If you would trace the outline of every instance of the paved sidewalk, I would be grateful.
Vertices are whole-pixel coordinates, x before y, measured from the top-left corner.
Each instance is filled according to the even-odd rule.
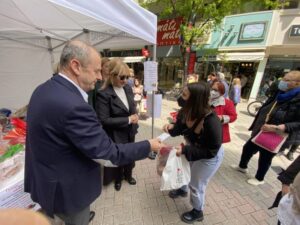
[[[281,186],[277,179],[276,173],[271,169],[266,176],[266,184],[255,187],[246,183],[247,176],[231,169],[229,165],[238,163],[240,157],[242,146],[249,137],[249,133],[247,129],[253,120],[246,112],[247,103],[242,103],[237,107],[238,113],[238,119],[235,123],[231,125],[231,133],[232,139],[231,143],[224,145],[225,149],[225,157],[221,167],[208,185],[206,197],[206,206],[204,212],[204,222],[194,222],[194,224],[210,225],[215,224],[241,225],[248,224],[254,225],[257,224],[277,224],[276,210],[268,210]],[[160,178],[156,173],[155,160],[144,159],[146,160],[137,162],[134,171],[134,176],[137,180],[137,185],[131,186],[124,181],[120,192],[116,192],[112,183],[110,186],[104,187],[101,195],[93,205],[92,209],[96,211],[96,215],[91,225],[117,225],[122,224],[127,225],[165,225],[186,224],[180,221],[180,214],[191,209],[189,202],[189,198],[181,198],[173,200],[168,197],[166,192],[160,192]],[[160,135],[162,125],[166,123],[170,112],[177,108],[177,102],[163,100],[162,111],[162,117],[155,120],[155,136]],[[151,136],[151,119],[140,121],[139,133],[136,140],[149,139]],[[274,158],[273,166],[279,166],[286,167],[290,162],[283,156]],[[250,174],[254,175],[257,167],[257,156],[251,160],[249,166]],[[169,138],[167,144],[178,145],[183,140],[180,138]]]

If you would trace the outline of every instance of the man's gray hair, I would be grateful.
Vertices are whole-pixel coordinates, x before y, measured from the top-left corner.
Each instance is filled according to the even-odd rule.
[[[69,41],[65,46],[62,51],[60,59],[60,68],[65,68],[69,63],[72,59],[76,59],[84,66],[86,66],[88,64],[89,60],[89,54],[92,47],[92,46],[80,41]]]

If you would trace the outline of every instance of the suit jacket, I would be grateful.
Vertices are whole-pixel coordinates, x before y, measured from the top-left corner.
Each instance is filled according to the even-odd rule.
[[[121,100],[117,95],[114,90],[110,84],[106,89],[98,91],[97,95],[96,108],[96,112],[98,117],[102,124],[104,129],[111,138],[117,143],[123,143],[134,142],[134,139],[137,132],[138,126],[137,124],[128,124],[128,118],[129,116],[136,113],[136,106],[134,102],[134,97],[132,89],[128,84],[123,87],[128,101],[129,108],[128,110]]]
[[[145,158],[149,154],[150,145],[148,141],[143,141],[138,143],[120,144],[114,144],[102,128],[92,107],[86,103],[77,88],[71,83],[61,76],[55,76],[37,88],[33,93],[29,104],[27,121],[28,125],[27,130],[25,161],[25,191],[30,193],[33,200],[41,205],[41,206],[50,216],[58,213],[72,213],[80,211],[91,204],[101,194],[101,187],[100,168],[98,164],[92,160],[97,158],[106,159],[117,165],[127,164],[133,161]]]

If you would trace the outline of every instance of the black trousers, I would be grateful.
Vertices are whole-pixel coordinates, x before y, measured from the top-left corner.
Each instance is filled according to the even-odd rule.
[[[275,154],[270,152],[256,145],[250,139],[244,144],[243,149],[239,165],[240,167],[241,168],[246,169],[248,166],[248,164],[253,155],[259,152],[258,167],[257,172],[255,176],[256,180],[263,181],[265,176],[271,165],[273,157],[277,154]]]
[[[116,168],[117,172],[116,170],[116,176],[115,180],[116,182],[120,182],[124,176],[125,179],[128,179],[132,177],[132,173],[133,169],[135,166],[135,162],[122,166],[118,166],[120,167]]]

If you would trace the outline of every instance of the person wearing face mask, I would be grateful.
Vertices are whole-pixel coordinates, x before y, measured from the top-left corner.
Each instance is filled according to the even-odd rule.
[[[295,144],[299,144],[300,142],[300,90],[300,71],[290,71],[289,73],[285,74],[278,84],[278,92],[267,100],[265,104],[261,107],[249,129],[252,131],[250,139],[244,145],[239,165],[232,165],[233,168],[243,173],[247,173],[248,171],[247,167],[249,162],[253,155],[259,152],[258,168],[255,177],[247,180],[248,183],[252,185],[264,184],[264,178],[271,165],[273,157],[277,154],[268,151],[260,147],[252,142],[251,139],[257,135],[260,130],[268,132],[284,132],[288,134],[288,137],[284,145]],[[265,119],[270,112],[270,118],[266,124]]]
[[[190,83],[184,88],[181,96],[178,100],[178,104],[182,107],[177,116],[176,123],[164,125],[163,130],[173,136],[177,136],[182,135],[187,143],[177,148],[177,156],[183,154],[190,163],[191,171],[191,179],[188,186],[184,186],[179,189],[173,190],[168,193],[170,198],[186,197],[189,189],[190,191],[190,201],[193,208],[191,211],[186,212],[181,215],[181,220],[187,223],[191,223],[203,220],[203,213],[205,202],[205,191],[208,183],[220,166],[223,160],[224,152],[222,145],[222,127],[219,118],[211,108],[209,103],[210,95],[210,85],[204,82]]]
[[[130,71],[128,66],[125,63],[118,59],[112,59],[109,64],[109,76],[102,88],[97,94],[97,105],[96,112],[99,119],[108,135],[114,142],[123,144],[126,143],[134,142],[138,127],[138,122],[139,118],[136,112],[136,106],[134,102],[134,95],[131,87],[127,85],[127,81],[130,75]],[[130,185],[136,185],[136,180],[132,177],[132,172],[135,165],[134,161],[128,164],[114,168],[104,167],[104,185],[108,184],[113,180],[115,180],[115,188],[118,192],[121,188],[123,176],[127,180]]]
[[[223,143],[227,143],[231,141],[230,137],[229,124],[230,123],[234,122],[237,118],[237,114],[233,103],[231,100],[224,97],[225,89],[224,85],[221,81],[217,80],[212,81],[210,96],[211,100],[211,105],[214,110],[219,118],[222,124],[223,136]]]

